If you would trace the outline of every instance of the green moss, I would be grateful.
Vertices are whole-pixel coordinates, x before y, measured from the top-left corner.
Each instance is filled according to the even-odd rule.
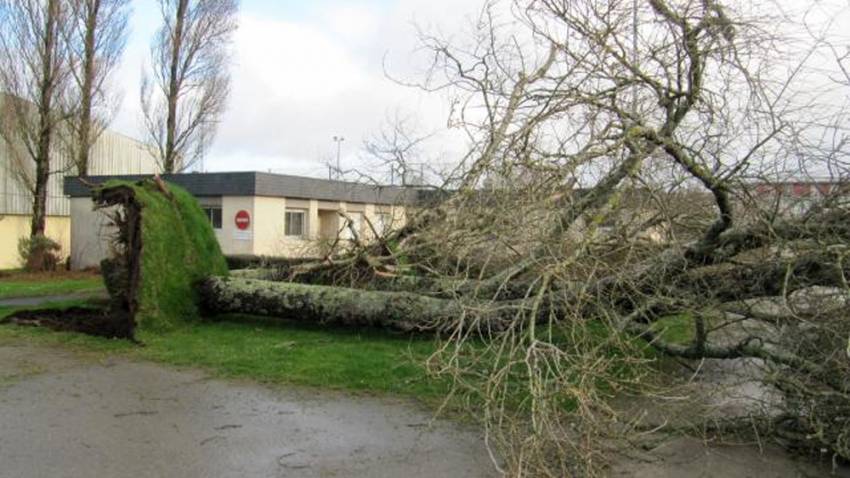
[[[135,319],[139,329],[156,330],[169,330],[182,323],[198,318],[198,298],[195,286],[202,279],[215,275],[227,275],[227,265],[208,219],[193,196],[178,186],[166,183],[170,196],[162,193],[153,181],[130,182],[113,180],[106,183],[97,194],[115,188],[130,188],[133,192],[134,199],[141,208],[141,250],[140,285],[136,296],[139,307]]]
[[[652,328],[664,340],[671,343],[682,344],[688,344],[694,340],[694,327],[692,317],[688,314],[680,314],[665,317],[653,323]]]

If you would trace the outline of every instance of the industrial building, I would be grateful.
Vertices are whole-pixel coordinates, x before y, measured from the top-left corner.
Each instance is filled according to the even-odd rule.
[[[364,238],[374,235],[373,229],[380,234],[405,223],[406,206],[416,199],[417,190],[395,186],[385,186],[258,172],[223,172],[162,175],[164,180],[182,187],[195,196],[206,213],[224,253],[230,255],[242,254],[287,257],[309,257],[321,255],[331,244],[350,241],[354,233],[346,225],[349,217],[355,231]],[[72,267],[78,269],[95,266],[109,254],[110,224],[105,212],[94,210],[89,189],[78,178],[68,177],[65,181],[64,193],[70,197],[71,224],[70,245]],[[146,176],[93,176],[86,178],[89,183],[102,183],[110,179],[139,180]]]
[[[0,270],[21,267],[21,261],[17,251],[20,238],[29,237],[33,197],[21,175],[28,168],[35,168],[31,161],[18,164],[11,156],[9,146],[0,138]],[[130,174],[151,174],[158,170],[156,159],[145,144],[115,132],[105,131],[94,146],[88,172],[95,175]],[[46,235],[60,244],[62,256],[68,256],[70,252],[71,218],[71,202],[62,192],[64,176],[76,174],[70,160],[57,143],[51,163],[52,172],[48,185]],[[4,96],[0,94],[0,105]]]

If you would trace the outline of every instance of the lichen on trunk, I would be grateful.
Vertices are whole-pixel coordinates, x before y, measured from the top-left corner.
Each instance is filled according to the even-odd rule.
[[[250,314],[305,322],[349,326],[371,326],[403,331],[437,331],[451,329],[464,314],[464,304],[458,301],[435,298],[415,293],[356,289],[342,287],[238,278],[211,277],[199,285],[203,308],[213,313]],[[478,329],[496,330],[503,328],[509,314],[503,309],[479,313],[476,323],[469,325]]]

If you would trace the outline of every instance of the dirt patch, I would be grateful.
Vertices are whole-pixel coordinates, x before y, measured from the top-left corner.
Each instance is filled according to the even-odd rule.
[[[0,307],[20,308],[25,307],[29,308],[42,306],[54,303],[85,300],[90,303],[101,302],[106,299],[106,295],[102,292],[80,292],[57,295],[24,297],[12,298],[6,298],[0,299]]]
[[[45,327],[55,331],[78,332],[90,335],[111,338],[133,339],[133,324],[125,318],[117,317],[115,313],[103,309],[76,307],[65,309],[47,309],[15,312],[6,319],[9,323],[24,326],[34,326]]]
[[[67,280],[76,280],[93,279],[99,277],[99,271],[95,269],[89,269],[91,270],[75,271],[60,270],[49,272],[6,271],[0,271],[0,282],[8,281],[23,282],[45,282]]]
[[[76,367],[83,363],[78,355],[59,349],[24,346],[1,345],[0,350],[0,389],[10,386],[21,381],[49,371],[57,372],[66,370],[70,367]],[[0,476],[2,476],[2,470],[0,470]]]

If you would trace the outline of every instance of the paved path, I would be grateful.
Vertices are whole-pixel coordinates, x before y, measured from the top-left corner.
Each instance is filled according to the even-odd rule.
[[[430,415],[409,402],[306,390],[278,391],[256,385],[209,379],[203,373],[117,359],[95,362],[64,351],[27,345],[0,347],[0,477],[346,477],[491,477],[493,472],[479,433],[442,421],[429,425]]]
[[[301,389],[275,390],[249,383],[215,380],[198,371],[177,369],[119,358],[93,359],[63,350],[24,344],[0,345],[0,477],[84,477],[88,478],[201,477],[495,477],[479,433],[445,421],[431,422],[431,414],[407,401]],[[646,453],[615,459],[607,473],[611,477],[652,478],[812,478],[826,476],[850,478],[850,468],[832,469],[827,462],[818,464],[796,458],[773,446],[710,446],[691,438],[676,438]]]

